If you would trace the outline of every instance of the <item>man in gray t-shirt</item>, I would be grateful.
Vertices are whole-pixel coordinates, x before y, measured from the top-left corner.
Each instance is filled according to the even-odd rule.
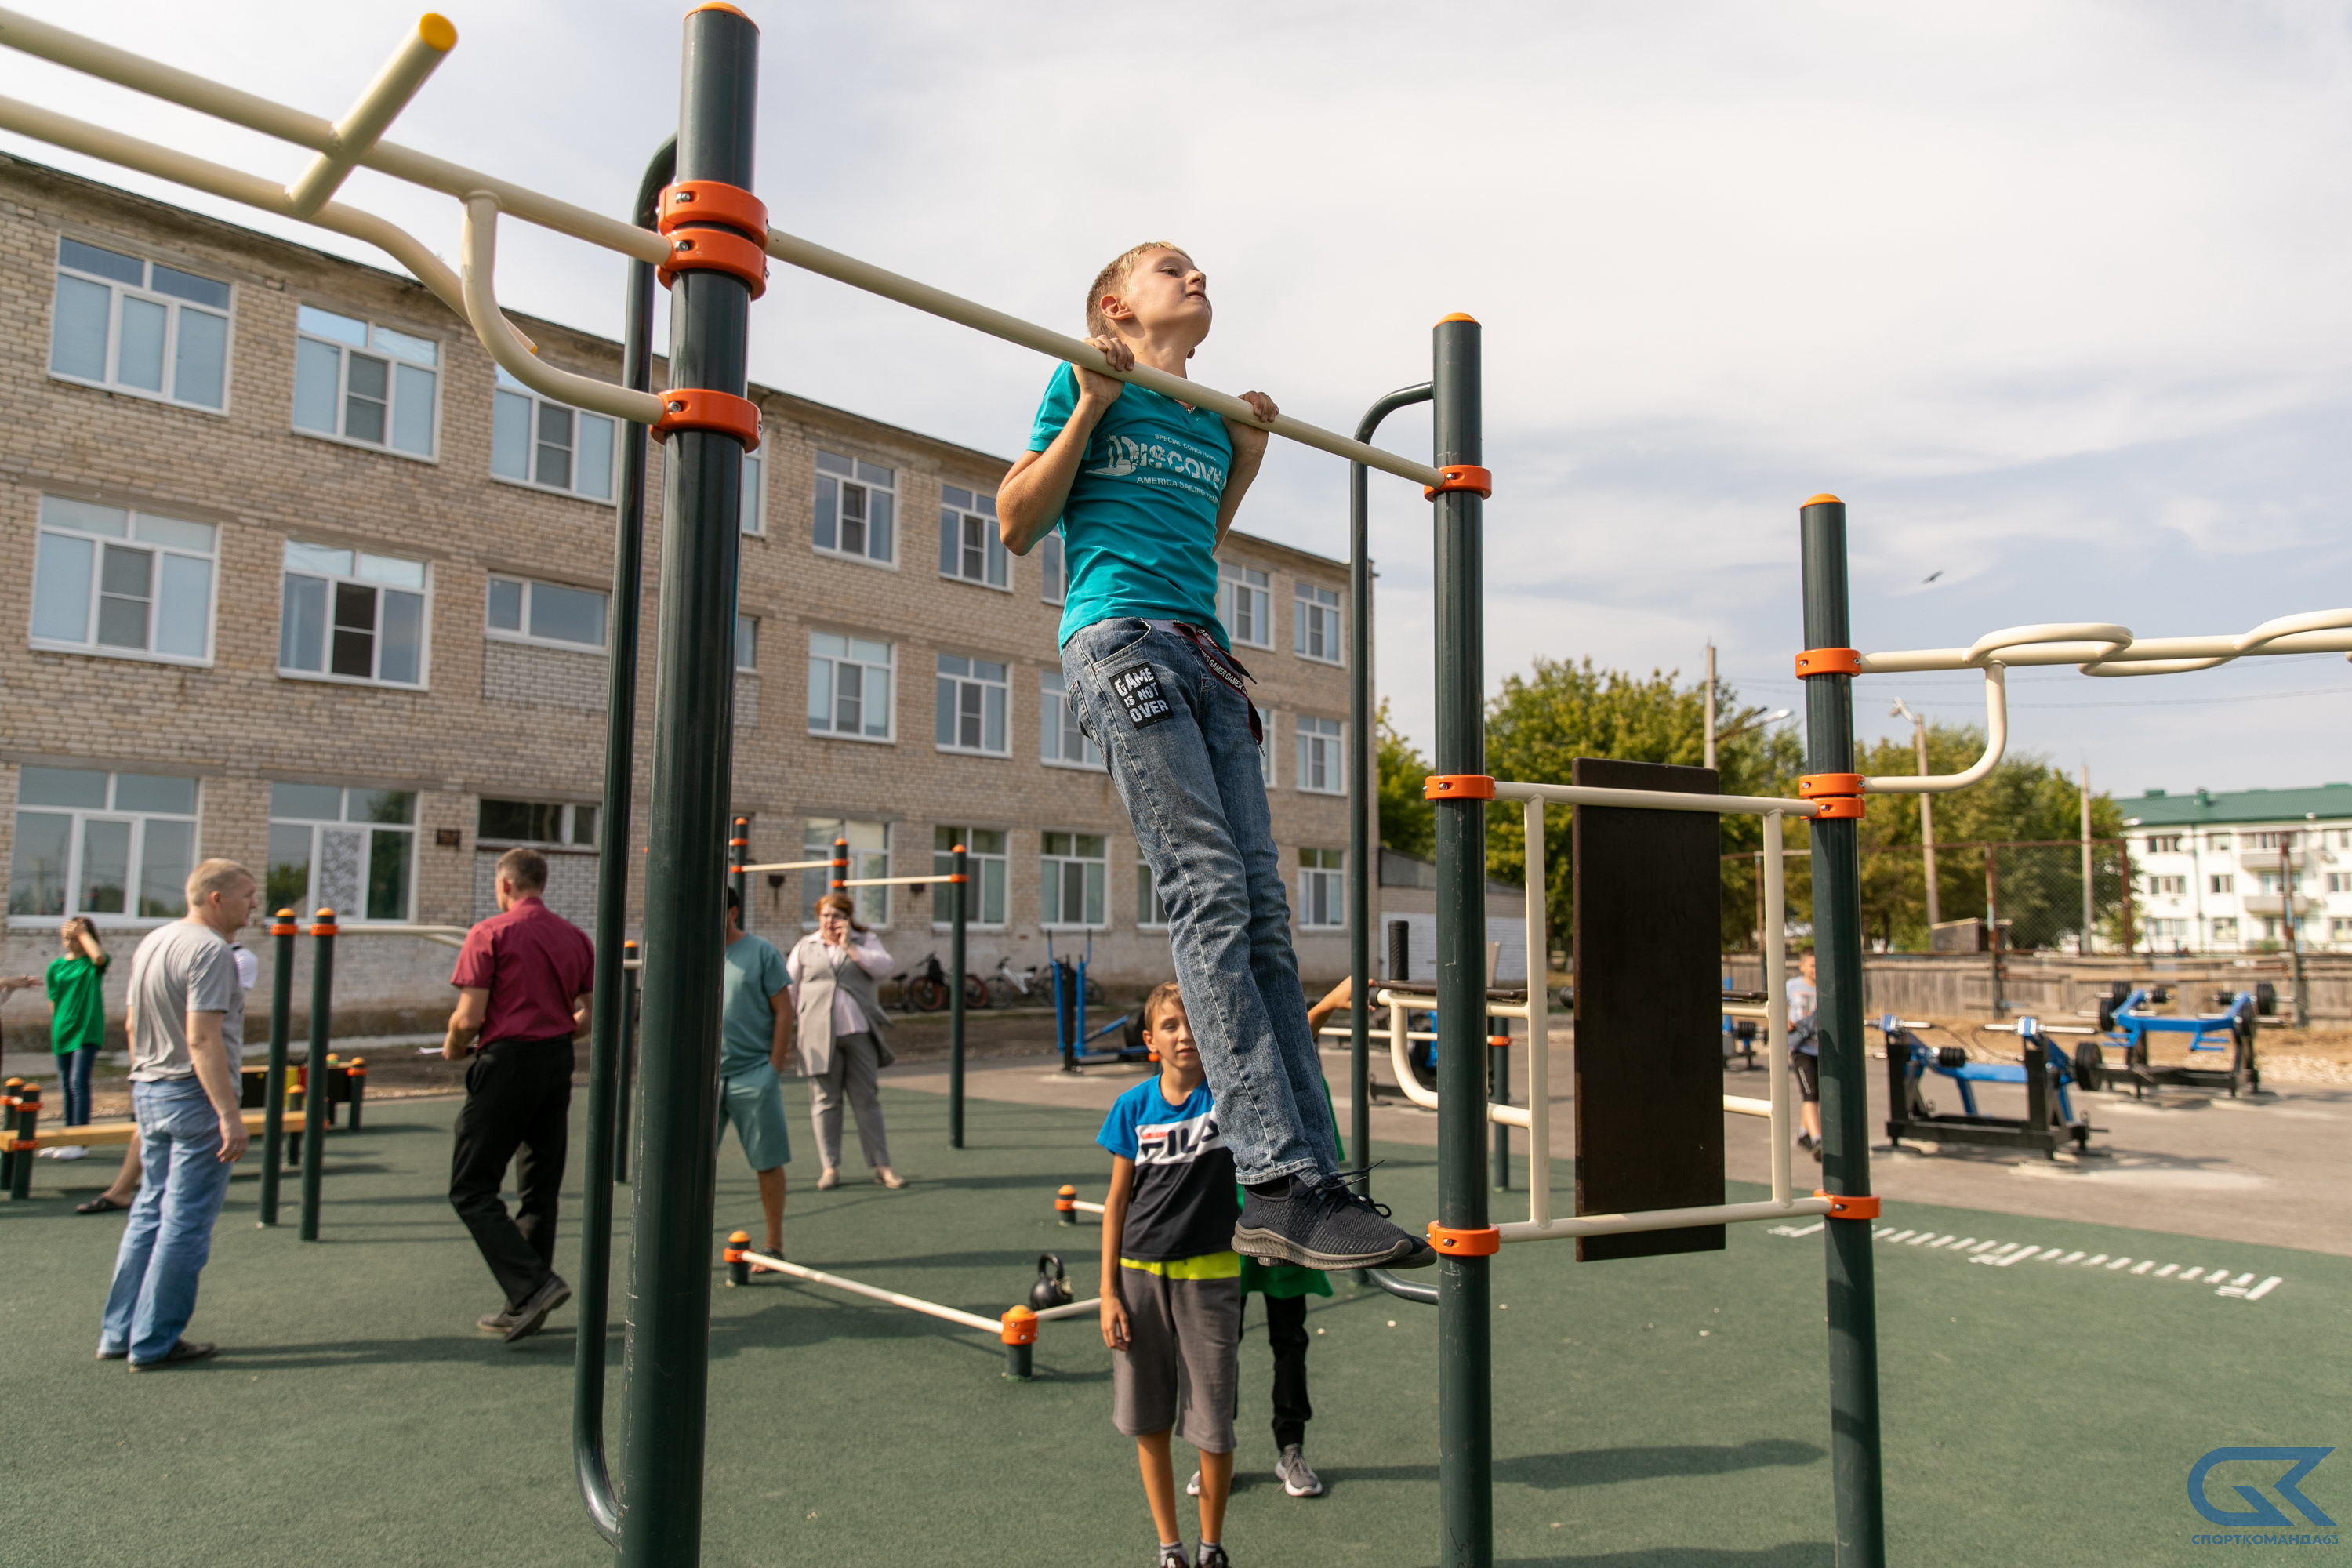
[[[218,1347],[184,1338],[231,1170],[247,1146],[238,1081],[244,991],[230,939],[253,912],[257,885],[248,870],[235,861],[210,858],[197,866],[186,883],[188,915],[147,935],[132,958],[129,999],[132,1096],[144,1175],[121,1244],[101,1324],[100,1358],[126,1358],[135,1372],[209,1357]]]

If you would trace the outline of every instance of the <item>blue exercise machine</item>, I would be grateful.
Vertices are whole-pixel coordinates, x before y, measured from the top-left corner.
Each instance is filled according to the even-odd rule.
[[[2051,1031],[2093,1033],[2046,1025],[2031,1016],[1989,1028],[2019,1035],[2021,1062],[1979,1062],[1961,1046],[1929,1047],[1913,1031],[1927,1026],[1885,1014],[1876,1022],[1885,1040],[1890,1094],[1889,1138],[1895,1148],[1906,1139],[2024,1149],[2053,1156],[2070,1140],[2077,1152],[2085,1150],[2094,1127],[2074,1114],[2070,1089],[2078,1081],[2074,1061],[2049,1037]],[[1990,1116],[1979,1112],[1974,1086],[1988,1083],[2020,1085],[2025,1089],[2027,1107],[2023,1118]],[[1958,1089],[1962,1109],[1958,1114],[1936,1112],[1925,1093],[1925,1080],[1931,1074],[1950,1079]]]
[[[2081,1074],[2087,1088],[2131,1086],[2136,1099],[2153,1087],[2182,1087],[2227,1089],[2231,1097],[2260,1091],[2261,1079],[2255,1043],[2262,1016],[2274,1015],[2275,994],[2267,982],[2249,990],[2215,993],[2210,1000],[2217,1012],[2196,1015],[2159,1015],[2151,1009],[2169,998],[2161,987],[2129,987],[2118,982],[2099,1003],[2099,1029],[2121,1054],[2120,1066],[2105,1067],[2099,1044],[2078,1048],[2078,1060],[2087,1056],[2087,1074]],[[2227,1054],[2229,1066],[2156,1065],[2149,1060],[2150,1037],[2164,1034],[2186,1034],[2189,1054]]]
[[[1140,1012],[1123,1014],[1089,1032],[1087,1020],[1087,972],[1091,960],[1092,935],[1089,931],[1082,955],[1058,956],[1054,953],[1051,931],[1046,935],[1056,1026],[1056,1042],[1063,1072],[1075,1074],[1084,1066],[1156,1060],[1145,1037]],[[1115,1046],[1092,1049],[1096,1041],[1116,1033],[1121,1037]]]

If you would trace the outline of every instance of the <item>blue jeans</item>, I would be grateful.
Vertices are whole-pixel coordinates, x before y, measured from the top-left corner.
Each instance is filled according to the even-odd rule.
[[[57,1056],[56,1060],[60,1079],[64,1103],[62,1126],[86,1126],[91,1119],[91,1100],[90,1086],[92,1070],[100,1047],[93,1043]]]
[[[1070,703],[1083,728],[1101,747],[1168,915],[1176,976],[1216,1104],[1218,1125],[1244,1184],[1337,1170],[1337,1142],[1289,935],[1289,913],[1247,698],[1193,641],[1171,630],[1134,618],[1113,618],[1079,629],[1061,649]]]
[[[134,1364],[157,1360],[175,1345],[194,1311],[200,1273],[208,1258],[214,1225],[221,1208],[233,1166],[220,1159],[220,1121],[199,1081],[191,1079],[132,1084],[132,1100],[141,1140],[144,1178],[124,1231],[102,1320],[100,1349],[109,1354],[126,1351]]]

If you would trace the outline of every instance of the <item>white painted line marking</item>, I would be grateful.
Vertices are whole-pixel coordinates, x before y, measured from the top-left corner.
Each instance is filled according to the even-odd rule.
[[[1973,1250],[1980,1255],[1990,1249],[1998,1248],[2005,1245],[1996,1240],[1989,1239],[1978,1245]]]
[[[1952,1244],[1955,1251],[1965,1251],[1969,1249],[1976,1243],[1977,1238],[1971,1237],[1963,1238]]]
[[[2229,1278],[2230,1272],[2227,1268],[2215,1268],[2207,1278],[2207,1283],[2217,1283],[2225,1280]]]
[[[2084,1258],[2084,1252],[2076,1249],[2059,1259],[2061,1265],[2073,1264]]]
[[[2096,1267],[2106,1262],[2109,1255],[2100,1254],[2084,1260],[2083,1267],[2089,1268]]]
[[[1909,1229],[1906,1229],[1885,1238],[1891,1244],[1902,1241],[1916,1234],[1921,1234]]]
[[[2273,1276],[2265,1279],[2248,1291],[2245,1298],[2249,1301],[2259,1300],[2282,1283],[2280,1277]]]
[[[1993,1266],[2006,1268],[2013,1265],[2018,1262],[2036,1256],[2035,1250],[2030,1244],[2020,1247],[2016,1250],[1993,1260]]]
[[[2137,1276],[2146,1274],[2154,1265],[2154,1260],[2143,1260],[2132,1269],[2132,1274]]]
[[[1922,1231],[1909,1241],[1906,1245],[1916,1247],[1928,1240],[1933,1233],[1928,1231]],[[1948,1240],[1950,1237],[1947,1236],[1942,1239]]]
[[[2042,1260],[2046,1260],[2059,1257],[2063,1249],[2056,1247],[2052,1247],[2042,1251],[2039,1256]]]
[[[2157,1272],[2156,1277],[2161,1279],[2170,1276],[2177,1272],[2180,1266],[2174,1264],[2168,1264]]]
[[[2133,1261],[2129,1257],[2116,1257],[2105,1266],[2111,1271],[2121,1269]]]

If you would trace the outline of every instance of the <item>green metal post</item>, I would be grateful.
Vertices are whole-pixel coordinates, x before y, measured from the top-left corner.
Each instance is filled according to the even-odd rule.
[[[1866,1086],[1857,822],[1848,819],[1815,819],[1811,827],[1824,1191],[1832,1196],[1869,1194],[1869,1114]],[[1876,1312],[1871,1219],[1832,1216],[1825,1225],[1832,1461],[1838,1568],[1879,1568],[1885,1562]],[[1845,506],[1836,497],[1820,496],[1806,503],[1801,512],[1804,631],[1808,649],[1851,647]],[[1808,772],[1846,774],[1853,771],[1852,676],[1836,672],[1806,679]]]
[[[310,1007],[304,1081],[304,1126],[301,1154],[299,1239],[315,1242],[319,1237],[324,1136],[331,1100],[327,1047],[331,1035],[336,918],[334,910],[320,909],[310,931],[313,940]]]
[[[26,1082],[17,1091],[13,1141],[24,1146],[13,1149],[14,1162],[10,1171],[9,1194],[12,1202],[26,1201],[30,1197],[30,1180],[35,1158],[41,1091],[37,1085]]]
[[[621,1508],[613,1488],[604,1436],[614,1184],[626,1181],[627,1124],[636,994],[635,943],[624,941],[632,861],[631,832],[647,436],[644,426],[631,423],[622,432],[623,469],[615,521],[603,810],[599,822],[599,872],[594,938],[596,961],[592,1004],[585,1184],[583,1191],[572,1418],[574,1472],[593,1524],[608,1542],[618,1544]],[[649,391],[656,271],[650,262],[632,259],[626,286],[623,379],[632,388]],[[655,226],[659,194],[675,171],[675,144],[666,142],[644,171],[631,218],[640,227]]]
[[[288,1068],[294,963],[299,929],[292,909],[279,909],[272,921],[273,959],[270,1029],[264,1090],[264,1123],[259,1175],[258,1226],[268,1227],[278,1224],[286,1079]]]
[[[1372,911],[1371,900],[1378,854],[1373,821],[1377,799],[1372,763],[1377,717],[1371,699],[1370,637],[1371,571],[1369,559],[1369,469],[1360,463],[1350,465],[1349,652],[1350,697],[1349,844],[1346,871],[1350,971],[1349,1039],[1350,1147],[1360,1170],[1353,1181],[1357,1191],[1370,1194],[1370,1098],[1369,1037]],[[1389,413],[1432,398],[1432,384],[1424,383],[1394,391],[1374,403],[1359,422],[1356,438],[1368,444]]]
[[[729,844],[730,884],[741,909],[741,926],[747,931],[751,929],[748,876],[744,868],[749,863],[749,820],[741,816],[733,819]]]
[[[1435,811],[1439,1113],[1438,1224],[1451,1230],[1476,1232],[1490,1226],[1484,1162],[1486,1089],[1485,835],[1483,801],[1457,796],[1438,801]],[[1444,1255],[1438,1262],[1442,1568],[1492,1568],[1491,1285],[1488,1256]],[[1436,688],[1435,770],[1442,775],[1484,773],[1482,500],[1473,490],[1447,489],[1434,497]],[[1434,331],[1434,463],[1440,467],[1482,463],[1480,327],[1465,315],[1439,321]]]
[[[1504,1122],[1492,1122],[1492,1186],[1496,1192],[1510,1191],[1509,1146],[1509,1129]],[[1510,1079],[1508,1050],[1507,1047],[1489,1046],[1491,1100],[1497,1104],[1508,1104]],[[1486,1021],[1491,1038],[1501,1038],[1507,1027],[1497,1028],[1501,1021],[1490,1016]]]
[[[623,1568],[689,1568],[699,1561],[708,1391],[725,875],[721,857],[732,775],[732,678],[744,442],[720,430],[678,428],[666,450],[652,811],[643,951],[660,959],[643,973],[642,1159],[636,1172],[629,1293],[633,1312],[626,1387],[619,1561]],[[732,6],[701,5],[687,14],[676,178],[751,187],[758,28]],[[688,269],[677,275],[671,299],[670,384],[740,399],[746,393],[750,286],[730,272]]]
[[[967,958],[968,872],[967,846],[959,842],[952,847],[951,923],[950,1079],[949,1114],[950,1147],[961,1150],[964,1147],[966,1004],[964,993]]]

